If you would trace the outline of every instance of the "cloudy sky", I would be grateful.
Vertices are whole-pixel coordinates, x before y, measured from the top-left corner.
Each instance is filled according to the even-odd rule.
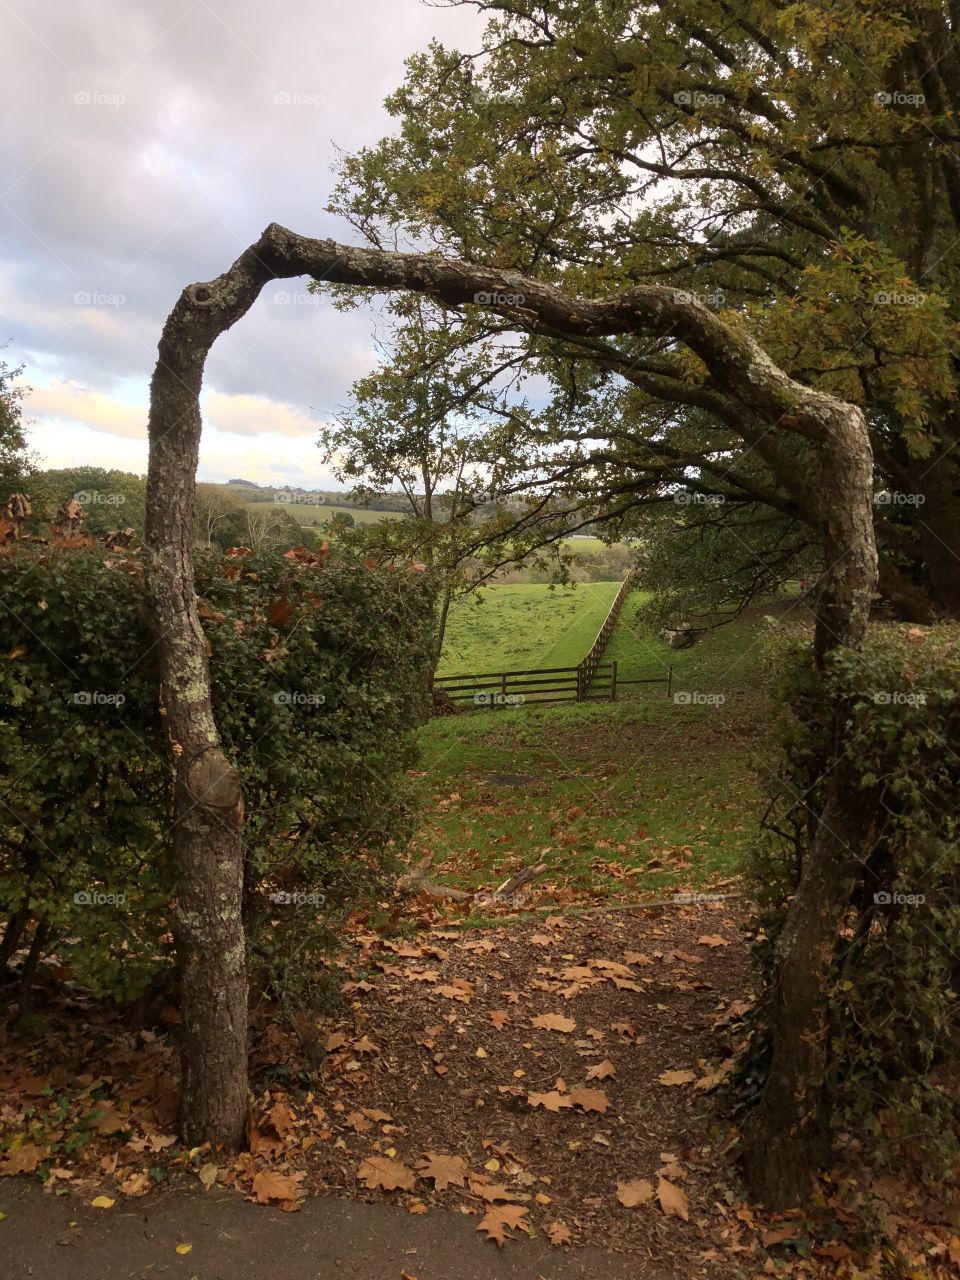
[[[0,18],[7,100],[0,187],[0,341],[4,360],[27,364],[32,445],[49,467],[87,463],[145,472],[147,388],[162,322],[185,284],[217,276],[273,220],[310,235],[356,239],[349,226],[324,213],[336,151],[375,142],[391,125],[381,100],[401,80],[403,59],[436,36],[449,46],[476,47],[479,24],[474,11],[431,8],[416,0],[92,0],[70,6],[59,0],[4,0]],[[316,447],[317,425],[346,400],[351,383],[377,361],[371,312],[341,314],[288,281],[270,287],[250,314],[218,342],[208,362],[200,477],[212,481],[243,475],[266,484],[330,484]]]

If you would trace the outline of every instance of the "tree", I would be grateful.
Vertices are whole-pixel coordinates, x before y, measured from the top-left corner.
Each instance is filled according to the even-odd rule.
[[[351,405],[320,434],[325,461],[334,465],[339,480],[354,481],[353,498],[365,503],[393,494],[401,498],[406,518],[365,530],[363,535],[376,555],[411,554],[442,574],[434,654],[440,659],[450,604],[456,595],[473,591],[506,562],[519,560],[540,541],[566,532],[567,525],[543,499],[508,506],[498,495],[499,477],[512,455],[510,431],[518,410],[506,407],[504,380],[524,358],[515,341],[497,349],[463,342],[464,317],[416,294],[391,300],[390,309],[395,319],[390,354],[378,370],[353,384]],[[504,329],[499,322],[485,325],[488,337]]]
[[[5,361],[0,360],[0,493],[6,495],[22,486],[23,479],[32,468],[32,461],[29,455],[22,413],[22,403],[29,390],[21,381],[24,366],[12,367]]]
[[[800,8],[759,0],[731,8],[727,0],[675,1],[640,8],[626,0],[586,6],[578,0],[452,0],[477,7],[490,18],[480,53],[468,55],[436,45],[409,60],[406,82],[387,102],[400,131],[345,161],[334,207],[377,244],[410,238],[474,260],[517,269],[579,291],[611,292],[654,280],[669,282],[747,318],[768,352],[792,376],[860,405],[868,416],[880,486],[898,499],[875,508],[883,592],[914,620],[960,613],[960,532],[956,336],[960,313],[960,277],[953,248],[960,228],[960,175],[955,156],[960,67],[960,15],[946,0],[892,5],[883,0],[817,0]],[[577,357],[576,398],[595,402],[606,373],[623,377],[599,438],[634,474],[634,489],[614,489],[618,507],[657,505],[656,482],[711,478],[743,503],[776,510],[815,533],[809,502],[799,504],[788,474],[806,463],[805,451],[773,437],[726,394],[676,347],[648,336],[530,342],[530,363],[553,378],[559,400],[567,404],[574,380],[563,357]],[[566,440],[569,461],[587,475],[594,462],[586,432]],[[737,507],[731,501],[715,516],[736,535]]]
[[[208,547],[216,545],[224,547],[243,544],[246,521],[246,508],[244,502],[230,489],[218,484],[203,483],[197,485],[194,514],[197,540]]]
[[[216,338],[244,315],[269,280],[299,276],[382,291],[412,290],[457,307],[483,304],[529,331],[588,339],[612,335],[649,334],[682,344],[704,365],[720,390],[769,431],[803,440],[816,457],[819,529],[826,566],[816,602],[815,655],[822,668],[836,649],[862,644],[877,564],[872,517],[872,456],[866,422],[860,409],[795,381],[777,366],[741,323],[719,317],[687,293],[659,285],[639,286],[597,298],[579,297],[529,276],[438,256],[363,249],[306,238],[273,224],[216,280],[187,286],[164,325],[151,390],[147,531],[147,581],[161,674],[163,707],[175,780],[174,847],[179,877],[176,930],[183,994],[183,1104],[186,1130],[194,1137],[235,1146],[242,1142],[246,1109],[246,983],[241,912],[243,797],[236,770],[223,752],[211,704],[209,668],[193,583],[193,504],[201,422],[199,398],[206,355]],[[812,848],[781,939],[771,1081],[765,1098],[765,1144],[758,1149],[757,1173],[773,1202],[795,1199],[812,1160],[817,1118],[815,1084],[824,1062],[825,1003],[821,983],[855,874],[851,859],[864,824],[844,771],[845,709],[833,708],[836,761],[828,776]]]

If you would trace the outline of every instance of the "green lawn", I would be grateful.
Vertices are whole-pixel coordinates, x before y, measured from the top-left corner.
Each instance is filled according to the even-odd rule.
[[[734,689],[751,689],[757,685],[757,669],[761,659],[763,627],[762,615],[720,627],[707,634],[693,648],[674,650],[649,626],[636,620],[636,612],[645,597],[641,592],[633,592],[624,603],[620,618],[604,654],[604,661],[617,660],[619,679],[664,678],[672,666],[674,690],[706,693]],[[650,686],[645,693],[651,697],[658,686]],[[644,686],[634,686],[632,691],[644,694]],[[621,692],[626,696],[631,687],[624,685]]]
[[[619,586],[617,582],[581,584],[569,590],[540,584],[497,585],[455,603],[448,622],[439,675],[552,667],[575,666],[587,653],[601,627]]]
[[[638,686],[639,695],[616,702],[486,711],[436,719],[422,729],[424,810],[412,856],[433,852],[439,879],[462,886],[491,888],[528,862],[543,860],[551,867],[538,894],[548,904],[707,889],[735,877],[754,838],[759,796],[752,765],[757,736],[765,720],[763,696],[758,686],[760,619],[743,619],[709,636],[693,649],[675,652],[639,628],[626,612],[613,640],[622,662],[638,674],[659,674],[665,661],[675,663],[674,690],[724,694],[722,703],[684,704],[667,698],[665,686]]]

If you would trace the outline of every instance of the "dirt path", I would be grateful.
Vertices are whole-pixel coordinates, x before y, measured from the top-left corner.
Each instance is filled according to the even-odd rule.
[[[472,1218],[440,1209],[418,1217],[390,1205],[313,1197],[295,1214],[266,1211],[234,1193],[206,1195],[192,1189],[119,1205],[110,1212],[93,1209],[76,1195],[48,1196],[38,1186],[19,1182],[0,1187],[0,1269],[7,1280],[157,1280],[161,1277],[182,1277],[186,1280],[446,1280],[618,1280],[675,1280],[679,1272],[637,1266],[636,1259],[592,1248],[566,1254],[538,1241],[516,1241],[502,1251],[478,1238]],[[178,1256],[176,1246],[190,1243],[190,1252]]]

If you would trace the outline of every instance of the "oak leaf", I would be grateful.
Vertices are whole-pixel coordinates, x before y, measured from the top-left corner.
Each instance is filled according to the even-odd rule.
[[[289,1212],[299,1208],[303,1193],[301,1185],[303,1173],[288,1175],[263,1169],[253,1178],[252,1193],[259,1204],[276,1204],[281,1210]]]
[[[487,1233],[487,1238],[495,1241],[499,1247],[503,1247],[508,1237],[506,1233],[517,1228],[527,1229],[523,1219],[528,1212],[525,1207],[516,1205],[495,1205],[490,1208],[475,1229]]]
[[[604,1061],[589,1068],[586,1073],[586,1079],[591,1080],[602,1080],[614,1077],[616,1074],[616,1068],[610,1060],[606,1059]]]
[[[608,1110],[610,1105],[608,1097],[602,1090],[584,1087],[575,1090],[569,1095],[572,1102],[586,1112],[593,1111],[604,1113]]]
[[[461,1187],[465,1184],[467,1172],[465,1161],[461,1157],[431,1152],[427,1152],[423,1161],[417,1166],[421,1177],[432,1180],[436,1191],[442,1191],[451,1185]]]
[[[415,1174],[400,1162],[385,1157],[373,1156],[362,1161],[358,1169],[357,1177],[370,1189],[394,1190],[399,1189],[413,1191],[415,1184]]]
[[[561,1219],[547,1225],[546,1232],[548,1238],[553,1246],[560,1246],[572,1243],[572,1236],[570,1230]]]
[[[562,1109],[573,1107],[574,1103],[571,1097],[554,1090],[549,1092],[534,1092],[527,1095],[527,1102],[532,1107],[543,1107],[546,1111],[558,1112]]]
[[[535,1016],[531,1021],[531,1025],[538,1028],[555,1031],[566,1034],[576,1029],[576,1021],[560,1014],[548,1013]]]

